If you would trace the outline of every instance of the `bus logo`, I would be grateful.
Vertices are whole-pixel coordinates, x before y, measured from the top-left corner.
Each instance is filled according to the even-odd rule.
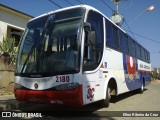
[[[90,99],[90,101],[93,99],[95,90],[94,88],[89,88],[87,92],[87,99]]]
[[[134,78],[136,71],[136,59],[130,56],[126,56],[127,61],[126,59],[127,64],[126,62],[127,66],[127,69],[129,77],[131,80]]]
[[[35,89],[38,89],[38,84],[36,82],[34,85]]]

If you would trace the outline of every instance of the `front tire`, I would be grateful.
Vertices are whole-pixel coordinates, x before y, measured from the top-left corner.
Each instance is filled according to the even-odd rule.
[[[106,92],[106,98],[104,100],[100,101],[100,105],[103,107],[109,107],[111,96],[111,90],[108,86]]]

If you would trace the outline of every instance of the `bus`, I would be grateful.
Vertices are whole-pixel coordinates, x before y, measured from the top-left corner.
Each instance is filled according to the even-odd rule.
[[[147,50],[118,26],[114,23],[102,13],[93,7],[86,5],[78,5],[57,10],[47,13],[32,19],[28,23],[20,41],[15,70],[15,90],[14,88],[15,98],[19,101],[26,101],[26,102],[58,104],[70,106],[81,106],[96,102],[105,107],[109,107],[109,102],[112,96],[117,96],[123,93],[138,89],[141,93],[144,91],[144,87],[150,84],[151,80],[151,73],[150,75],[151,68],[149,51]]]

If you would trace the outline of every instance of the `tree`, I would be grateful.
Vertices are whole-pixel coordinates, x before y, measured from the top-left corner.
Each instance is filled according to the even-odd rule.
[[[15,66],[16,54],[17,52],[14,46],[15,46],[14,43],[15,45],[15,40],[16,39],[12,38],[9,40],[7,40],[4,36],[3,39],[1,43],[0,44],[0,55],[4,60],[4,64],[9,65],[13,67]]]
[[[152,75],[154,79],[158,79],[158,75],[157,70],[155,67],[153,71],[152,70]]]

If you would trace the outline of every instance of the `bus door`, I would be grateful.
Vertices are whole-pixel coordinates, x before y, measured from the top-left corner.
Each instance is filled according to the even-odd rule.
[[[103,16],[96,12],[91,10],[88,14],[87,22],[84,23],[84,27],[85,35],[84,44],[83,63],[83,72],[82,76],[84,84],[83,90],[84,88],[84,95],[85,103],[87,104],[101,99],[103,95],[102,91],[103,91],[102,83],[104,82],[103,74],[103,70],[101,68],[101,64],[103,64],[102,60],[104,44],[104,40],[103,25]]]

